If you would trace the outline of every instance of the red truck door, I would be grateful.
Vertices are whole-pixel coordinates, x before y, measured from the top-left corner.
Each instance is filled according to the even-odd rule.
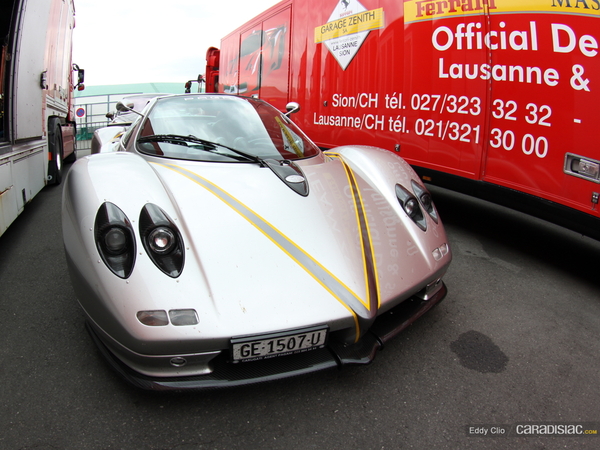
[[[234,33],[228,36],[222,41],[220,80],[221,92],[261,98],[283,111],[288,101],[291,9],[288,5],[285,9],[277,11],[253,24],[248,28],[240,33]]]

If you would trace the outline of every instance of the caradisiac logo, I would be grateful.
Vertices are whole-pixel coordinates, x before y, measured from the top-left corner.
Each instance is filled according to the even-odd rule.
[[[341,0],[337,4],[327,23],[315,28],[315,43],[323,43],[341,66],[345,70],[360,48],[370,31],[384,27],[384,17],[383,8],[368,10],[357,0]]]

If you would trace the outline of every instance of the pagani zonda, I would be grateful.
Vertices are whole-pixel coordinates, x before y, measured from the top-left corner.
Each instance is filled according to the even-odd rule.
[[[447,237],[429,192],[406,162],[391,152],[374,147],[344,146],[322,153],[287,116],[263,101],[233,96],[192,94],[155,98],[127,131],[113,151],[91,155],[76,162],[69,171],[63,194],[63,236],[72,283],[87,318],[88,330],[107,359],[126,378],[139,387],[159,390],[215,387],[265,381],[347,364],[370,363],[379,347],[443,299],[447,291],[442,279],[451,259]]]

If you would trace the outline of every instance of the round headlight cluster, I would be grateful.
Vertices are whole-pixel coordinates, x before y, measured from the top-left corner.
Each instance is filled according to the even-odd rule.
[[[183,241],[176,225],[164,211],[156,205],[147,203],[141,211],[139,224],[142,243],[148,255],[155,265],[166,274],[174,278],[178,277],[182,271],[184,263],[184,252]]]
[[[100,207],[96,215],[94,227],[94,233],[96,245],[99,253],[102,259],[106,265],[113,273],[121,278],[128,278],[132,272],[135,260],[136,247],[133,229],[129,220],[123,212],[115,204],[108,202],[104,202]]]
[[[429,193],[425,193],[420,196],[420,198],[421,202],[425,210],[428,211],[432,208],[432,201],[431,197]]]
[[[411,197],[403,204],[403,208],[409,217],[414,217],[419,211],[419,205],[417,200],[413,197]]]
[[[424,186],[422,186],[413,180],[411,183],[413,190],[418,198],[423,208],[427,213],[434,221],[436,223],[438,223],[438,216],[431,196]]]
[[[164,227],[157,227],[149,233],[148,238],[148,244],[153,251],[159,254],[166,254],[170,252],[176,245],[176,239],[175,235],[171,229]]]
[[[398,183],[395,188],[398,201],[405,212],[413,221],[418,227],[425,231],[427,227],[427,224],[420,207],[419,202],[413,193],[412,193]]]
[[[103,261],[112,272],[121,278],[128,278],[133,270],[136,254],[136,244],[135,235],[131,223],[124,213],[114,203],[106,202],[100,206],[96,215],[94,232],[97,249]],[[182,272],[184,261],[183,241],[176,225],[161,208],[152,204],[146,204],[140,214],[140,233],[142,243],[148,255],[155,265],[166,274],[174,278],[178,277]]]
[[[104,245],[108,253],[115,255],[121,254],[125,250],[127,246],[127,239],[126,232],[122,228],[118,227],[113,227],[106,232],[104,236]]]
[[[409,217],[414,221],[416,225],[424,231],[427,229],[427,222],[423,210],[438,224],[438,219],[437,212],[434,206],[431,196],[425,188],[413,180],[411,182],[412,192],[398,183],[395,188],[397,198],[402,208]]]

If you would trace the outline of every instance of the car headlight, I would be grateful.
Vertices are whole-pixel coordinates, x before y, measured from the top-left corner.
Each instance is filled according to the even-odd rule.
[[[419,203],[415,195],[399,184],[396,184],[395,190],[398,201],[405,212],[413,221],[416,225],[424,231],[427,229],[427,224]]]
[[[138,311],[137,316],[139,322],[147,326],[165,326],[170,323],[175,326],[184,326],[195,325],[199,323],[197,313],[195,309],[179,309],[177,310],[169,310],[168,316],[166,310],[154,310]]]
[[[148,203],[143,208],[140,215],[140,233],[142,242],[145,249],[150,258],[159,269],[169,276],[175,278],[181,274],[184,263],[184,250],[182,238],[176,225],[163,210],[156,205]]]
[[[168,317],[166,311],[162,310],[151,310],[147,311],[140,311],[137,313],[137,317],[140,322],[141,323],[147,326],[165,326],[169,324]]]
[[[176,244],[177,243],[175,235],[171,229],[164,227],[157,227],[150,232],[148,236],[148,244],[152,251],[158,254],[167,254],[172,251]]]
[[[423,208],[430,216],[437,224],[438,222],[438,217],[437,212],[432,199],[431,195],[426,188],[420,185],[413,180],[411,184],[414,192],[419,200]]]
[[[99,253],[106,266],[117,276],[125,279],[129,277],[133,269],[135,259],[136,247],[133,229],[129,220],[123,212],[115,204],[108,202],[104,202],[100,207],[96,215],[94,230],[95,241]]]

